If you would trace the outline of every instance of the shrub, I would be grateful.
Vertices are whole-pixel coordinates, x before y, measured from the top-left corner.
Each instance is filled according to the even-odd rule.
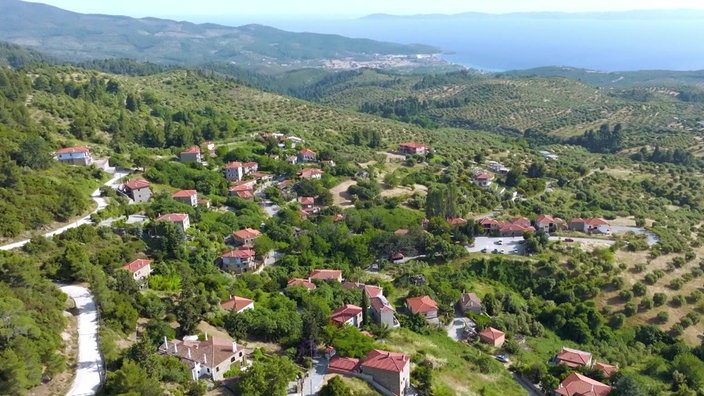
[[[666,323],[669,319],[669,313],[666,311],[660,311],[656,316],[656,320],[660,323]]]
[[[653,294],[653,301],[655,306],[660,306],[664,304],[667,300],[667,295],[664,293],[660,292]]]
[[[632,291],[634,296],[644,296],[647,290],[647,286],[640,282],[636,282],[632,287]]]
[[[682,295],[677,295],[672,299],[671,304],[675,307],[680,307],[685,304],[686,300],[684,296]]]
[[[621,290],[623,291],[619,292],[619,296],[622,300],[626,302],[630,301],[633,297],[633,293],[631,291],[625,290]]]
[[[680,290],[684,283],[682,280],[683,279],[673,279],[668,286],[669,287],[674,290]]]
[[[628,303],[626,303],[624,309],[624,315],[628,316],[629,317],[634,315],[638,312],[638,308],[637,307],[634,303],[630,302]]]

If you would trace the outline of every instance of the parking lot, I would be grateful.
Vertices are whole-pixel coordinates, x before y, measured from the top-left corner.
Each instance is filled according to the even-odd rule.
[[[473,246],[467,246],[467,251],[471,253],[476,252],[500,254],[504,254],[523,255],[524,252],[523,237],[476,237]]]

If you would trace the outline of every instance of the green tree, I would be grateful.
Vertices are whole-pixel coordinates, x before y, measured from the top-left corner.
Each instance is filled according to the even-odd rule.
[[[163,394],[160,384],[155,380],[148,377],[146,371],[135,362],[128,359],[124,361],[122,368],[114,372],[109,372],[107,376],[105,388],[107,394],[121,395],[159,396]]]
[[[321,396],[352,396],[352,391],[344,382],[339,376],[334,376],[321,388],[318,394]]]
[[[237,393],[244,396],[282,396],[286,395],[286,388],[289,382],[293,381],[299,371],[298,367],[287,357],[274,355],[269,357],[263,357],[256,359],[250,367],[241,375],[237,384]]]
[[[36,170],[48,168],[51,164],[52,160],[52,156],[50,148],[47,142],[41,136],[31,136],[20,143],[20,148],[16,155],[18,164],[22,166],[26,166]]]

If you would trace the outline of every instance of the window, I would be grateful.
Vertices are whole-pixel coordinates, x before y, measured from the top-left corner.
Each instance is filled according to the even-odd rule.
[[[215,371],[218,372],[219,372],[219,367],[216,367]]]
[[[236,361],[236,356],[233,356],[231,359],[231,363]]]

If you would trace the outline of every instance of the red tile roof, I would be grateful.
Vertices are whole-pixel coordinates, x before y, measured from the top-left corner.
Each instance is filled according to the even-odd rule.
[[[313,205],[315,201],[316,200],[312,197],[301,197],[300,196],[299,201],[302,205]]]
[[[310,290],[315,289],[316,287],[317,286],[308,280],[299,278],[292,278],[294,279],[290,279],[287,283],[287,286],[301,286],[305,287]]]
[[[240,312],[254,302],[253,300],[242,297],[237,296],[233,296],[229,299],[221,303],[221,307],[226,310],[233,310],[236,312]]]
[[[229,251],[219,256],[222,258],[237,258],[244,259],[251,258],[255,256],[255,251],[252,249],[239,249],[235,250]]]
[[[393,232],[395,233],[393,234],[398,235],[406,235],[410,232],[409,231],[408,229],[399,229]]]
[[[124,182],[124,187],[131,190],[146,188],[150,186],[150,183],[147,181],[142,179],[138,179],[136,180],[129,181],[125,183]]]
[[[543,223],[555,223],[556,221],[552,216],[548,215],[538,215],[536,218],[536,224]]]
[[[591,353],[571,348],[563,347],[561,351],[556,355],[556,358],[559,363],[563,363],[570,367],[584,366],[588,365],[592,357]]]
[[[463,307],[466,306],[481,306],[481,299],[474,293],[469,293],[465,292],[461,294],[461,298],[460,302]]]
[[[258,163],[256,162],[247,162],[242,165],[247,168],[251,168],[258,167]]]
[[[388,300],[382,295],[377,295],[379,296],[370,298],[370,304],[372,308],[379,312],[388,311],[394,312],[394,311],[393,307],[389,304]]]
[[[157,217],[157,221],[165,221],[178,222],[182,222],[187,219],[189,218],[188,214],[178,213],[170,213],[172,214],[167,214],[163,215],[158,218]]]
[[[353,371],[357,370],[359,363],[359,359],[347,357],[334,356],[329,362],[328,367],[328,371],[332,370],[343,371]]]
[[[223,167],[226,169],[237,169],[242,167],[242,163],[238,161],[233,161],[235,162],[230,162]]]
[[[199,153],[201,152],[200,147],[196,146],[193,146],[181,152],[181,154],[190,154]]]
[[[315,175],[322,174],[325,172],[321,170],[314,168],[304,168],[298,172],[298,176],[302,178],[309,178]]]
[[[399,147],[417,149],[423,148],[427,148],[427,146],[426,145],[414,142],[405,142],[407,143],[403,143],[399,144]]]
[[[604,375],[607,378],[611,377],[613,374],[619,370],[619,366],[611,365],[599,362],[596,362],[593,367],[594,368],[601,371]]]
[[[252,191],[247,190],[245,191],[237,191],[236,194],[239,198],[246,199],[253,199],[254,197],[254,193],[253,195]]]
[[[233,343],[224,339],[215,337],[211,337],[207,340],[203,341],[189,341],[173,340],[168,342],[168,351],[165,351],[163,343],[160,347],[159,351],[173,356],[177,356],[188,362],[198,362],[208,367],[215,367],[226,361],[229,361],[236,353],[233,349]],[[173,349],[176,344],[176,350]]]
[[[572,396],[576,395],[583,396],[605,396],[609,394],[612,389],[612,387],[578,373],[572,373],[561,383],[555,391],[558,394],[565,396]]]
[[[502,337],[505,337],[505,333],[499,330],[492,327],[488,327],[479,333],[480,338],[493,342]]]
[[[467,224],[467,220],[466,220],[462,218],[453,218],[447,220],[448,224],[453,225],[462,225]]]
[[[483,173],[476,176],[475,179],[479,181],[485,181],[492,180],[493,178],[493,176],[488,174]]]
[[[345,219],[345,216],[341,214],[334,214],[332,218],[334,222],[344,221],[343,220]]]
[[[364,290],[370,298],[378,297],[379,295],[383,295],[383,288],[378,286],[370,285],[364,285]]]
[[[331,320],[339,324],[343,324],[360,314],[364,310],[360,307],[355,305],[347,304],[333,312],[330,317]]]
[[[62,154],[81,153],[87,153],[91,151],[91,148],[86,146],[75,146],[77,147],[72,147],[62,148],[56,151],[56,154]]]
[[[411,297],[406,300],[407,304],[412,313],[427,313],[433,311],[437,311],[438,307],[437,303],[431,298],[426,295],[425,296]]]
[[[597,227],[603,225],[609,225],[608,221],[602,218],[588,218],[584,220],[587,224],[593,227]]]
[[[196,190],[181,190],[172,194],[173,199],[174,198],[188,198],[198,194]]]
[[[403,372],[405,368],[410,362],[410,355],[399,353],[383,351],[374,349],[368,353],[368,354],[361,362],[361,367],[366,367],[395,372]]]
[[[134,273],[144,268],[149,265],[153,262],[152,260],[144,259],[136,259],[129,263],[124,265],[122,268],[126,269],[133,273]]]
[[[239,240],[243,240],[255,238],[261,235],[261,232],[257,230],[250,228],[247,228],[233,232],[233,236]]]
[[[499,221],[496,220],[492,218],[484,218],[479,221],[479,224],[484,225],[492,225],[499,224]]]
[[[311,279],[330,280],[337,280],[341,279],[342,275],[342,271],[340,270],[320,269],[316,269],[311,272],[310,277]]]
[[[300,150],[299,153],[300,155],[309,157],[316,156],[316,153],[313,151],[309,149],[302,149],[304,150]]]

